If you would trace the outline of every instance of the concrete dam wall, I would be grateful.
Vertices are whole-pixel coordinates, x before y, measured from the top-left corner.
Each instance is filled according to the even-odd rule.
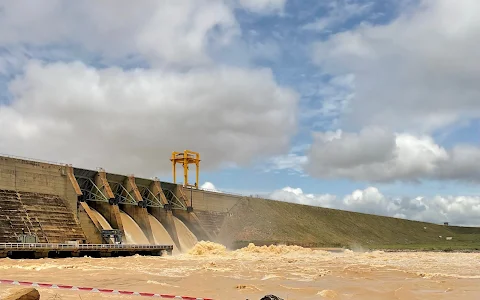
[[[187,188],[174,184],[157,180],[109,173],[105,170],[90,170],[64,165],[0,156],[0,242],[15,242],[21,233],[35,234],[40,242],[50,242],[61,243],[71,241],[94,244],[103,243],[114,243],[113,238],[102,237],[102,230],[115,229],[122,233],[122,242],[128,244],[163,244],[174,245],[174,253],[187,250],[200,240],[208,240],[221,243],[231,248],[243,247],[250,242],[258,244],[295,244],[313,247],[337,247],[357,245],[367,246],[430,243],[437,243],[440,236],[458,239],[479,235],[480,230],[476,228],[467,229],[322,208]],[[478,238],[468,240],[478,242]]]

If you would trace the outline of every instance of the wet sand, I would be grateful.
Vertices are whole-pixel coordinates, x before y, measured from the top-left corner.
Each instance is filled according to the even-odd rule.
[[[201,242],[189,253],[168,257],[143,257],[139,256],[119,258],[79,258],[24,260],[0,259],[0,278],[7,279],[67,284],[71,285],[185,295],[218,299],[258,299],[269,293],[288,299],[480,299],[480,253],[388,253],[380,252],[358,253],[347,250],[341,253],[307,249],[293,246],[249,247],[234,251],[226,251],[221,245]],[[40,289],[43,299],[142,299],[145,297]],[[12,286],[0,285],[0,299],[6,292]]]

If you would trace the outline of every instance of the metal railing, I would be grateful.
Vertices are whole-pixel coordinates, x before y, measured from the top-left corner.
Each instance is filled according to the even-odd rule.
[[[126,250],[131,249],[136,249],[143,250],[147,249],[162,250],[166,250],[173,249],[173,245],[148,245],[126,244],[66,244],[44,243],[0,243],[0,250],[22,249],[43,250],[70,250],[74,251],[79,250],[95,250],[122,249]]]

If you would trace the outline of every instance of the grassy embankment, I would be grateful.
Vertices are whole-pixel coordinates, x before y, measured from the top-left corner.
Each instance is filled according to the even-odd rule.
[[[252,242],[258,245],[281,244],[294,244],[309,247],[339,247],[369,249],[416,250],[440,250],[447,251],[470,250],[480,250],[480,228],[457,227],[365,214],[289,203],[277,201],[252,198],[240,201],[231,211],[231,215],[226,218],[219,236],[221,242],[233,248],[243,247]],[[448,242],[445,237],[453,237]]]

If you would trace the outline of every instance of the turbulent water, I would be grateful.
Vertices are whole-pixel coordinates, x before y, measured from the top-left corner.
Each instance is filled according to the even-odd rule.
[[[99,222],[101,227],[105,230],[111,230],[112,228],[110,224],[108,222],[99,212],[94,209],[90,207],[90,209],[95,217],[98,221]]]
[[[142,230],[139,226],[129,215],[122,211],[120,211],[120,215],[122,222],[127,244],[150,244],[149,240],[148,239],[145,235]]]
[[[0,259],[0,278],[34,281],[158,293],[168,293],[218,299],[259,299],[270,292],[285,299],[409,299],[479,299],[480,291],[480,253],[385,253],[380,251],[361,253],[348,250],[336,253],[291,246],[256,247],[252,245],[236,251],[228,251],[224,246],[212,243],[200,242],[186,254],[164,257],[144,257],[138,256],[119,258],[80,258],[24,260]],[[51,290],[39,288],[41,295],[46,299],[136,299],[143,298],[108,294],[89,293],[77,291]],[[0,286],[0,299],[10,286]]]
[[[173,254],[177,254],[179,253],[179,249],[175,246],[175,244],[167,231],[161,223],[153,216],[149,214],[148,216],[152,231],[155,243],[155,244],[166,245],[174,245]]]
[[[180,249],[181,248],[183,252],[187,251],[192,248],[196,245],[198,241],[196,237],[188,228],[182,221],[174,216],[173,218],[179,241],[180,245]]]

